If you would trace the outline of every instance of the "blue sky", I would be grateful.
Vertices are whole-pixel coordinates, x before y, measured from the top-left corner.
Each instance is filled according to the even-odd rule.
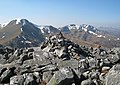
[[[46,25],[61,26],[66,25],[72,23],[80,24],[87,23],[85,24],[102,25],[120,25],[120,0],[1,0],[0,5],[0,23],[4,23],[16,18],[25,18],[35,23],[42,25]]]

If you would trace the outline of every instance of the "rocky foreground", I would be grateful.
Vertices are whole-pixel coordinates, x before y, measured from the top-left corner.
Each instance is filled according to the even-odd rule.
[[[40,47],[30,48],[25,48],[17,49],[6,46],[0,46],[0,84],[17,85],[119,85],[120,83],[120,55],[120,48],[112,48],[114,49],[103,48],[97,47],[95,48],[83,46],[78,45],[67,39],[60,33],[60,34],[52,36],[50,36],[48,40],[43,43]]]

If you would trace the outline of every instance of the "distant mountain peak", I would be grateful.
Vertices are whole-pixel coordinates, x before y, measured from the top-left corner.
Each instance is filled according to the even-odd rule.
[[[17,47],[25,47],[23,46],[27,47],[32,46],[36,46],[43,41],[44,41],[45,38],[44,37],[38,28],[34,26],[34,24],[30,22],[26,19],[15,19],[11,21],[4,27],[4,28],[0,30],[1,34],[0,35],[0,44],[9,44],[10,46]]]
[[[94,32],[98,29],[93,26],[88,24],[82,24],[81,26],[80,24],[80,29],[83,29],[85,31],[93,31]]]
[[[60,30],[56,28],[51,25],[33,25],[40,29],[43,34],[47,34],[59,32]]]
[[[15,18],[16,24],[20,24],[20,22],[23,26],[28,22],[30,22],[26,19],[18,19],[20,18],[16,19]]]
[[[79,25],[73,24],[71,24],[67,26],[69,27],[67,28],[72,29],[79,29]]]
[[[21,23],[21,19],[15,19],[16,23],[17,24]]]
[[[67,25],[63,27],[60,28],[61,31],[67,33],[71,32],[71,30],[75,29],[75,30],[89,32],[91,34],[97,35],[95,33],[97,30],[98,29],[93,26],[88,24],[76,25],[78,24],[70,24],[68,25]]]

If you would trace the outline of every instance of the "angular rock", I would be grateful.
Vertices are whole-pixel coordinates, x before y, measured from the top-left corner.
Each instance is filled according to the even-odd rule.
[[[90,68],[94,68],[97,67],[97,60],[93,58],[89,58],[91,59],[88,59],[88,61]]]
[[[21,54],[20,57],[19,61],[18,59],[18,64],[24,64],[22,63],[26,60],[33,59],[33,55],[30,53],[29,55],[25,54]]]
[[[115,63],[120,62],[120,54],[116,54],[118,53],[114,54],[110,54],[108,58],[109,61],[114,64]]]
[[[54,53],[58,56],[58,57],[64,59],[62,58],[66,59],[70,59],[69,55],[66,51],[66,49],[67,48],[63,47],[59,49],[55,49]]]
[[[24,64],[20,66],[16,66],[15,72],[18,74],[30,73],[33,72],[32,67],[31,69],[32,66],[30,62],[30,64],[25,62]],[[28,61],[31,62],[33,61]]]
[[[60,60],[56,62],[58,67],[59,68],[64,67],[67,68],[65,67],[70,67],[74,69],[78,69],[79,65],[78,61],[74,60],[76,59],[70,59],[72,60],[68,60],[64,61]]]
[[[50,71],[46,71],[48,72],[44,72],[43,75],[43,79],[41,79],[47,83],[50,81],[53,75],[54,74]]]
[[[87,59],[81,59],[79,62],[79,67],[84,69],[88,69],[89,68],[89,64]]]
[[[23,75],[25,79],[24,85],[38,85],[37,80],[36,82],[36,77],[31,73],[27,74],[27,73]]]
[[[14,76],[10,78],[10,85],[15,85],[15,84],[19,85],[23,85],[24,84],[24,80],[25,80],[23,75],[17,75],[19,76]]]
[[[43,55],[43,51],[35,51],[34,54],[33,58],[34,62],[37,62],[35,63],[39,66],[42,65],[40,66],[45,65],[51,64],[51,61],[47,58],[50,56],[45,56]]]
[[[38,72],[34,72],[33,75],[35,76],[36,80],[36,81],[38,84],[39,85],[39,84],[42,80],[42,75],[44,75]]]
[[[97,72],[91,72],[90,77],[92,79],[97,79],[98,81],[100,73],[101,72],[95,71]]]
[[[83,75],[86,79],[90,77],[90,71],[87,71],[82,73]]]
[[[103,60],[103,65],[107,66],[111,66],[111,63],[110,62],[107,58]]]
[[[45,66],[36,68],[36,69],[33,70],[37,72],[43,71],[42,72],[52,71],[55,71],[59,69],[54,65],[47,65]]]
[[[120,64],[116,65],[115,65],[111,68],[106,76],[105,81],[105,85],[119,85],[120,83]]]
[[[82,80],[81,85],[96,85],[92,80],[88,79],[83,81]]]
[[[102,67],[102,71],[107,71],[111,68],[109,67],[104,67],[106,66]]]
[[[55,72],[55,73],[51,79],[47,84],[48,85],[70,85],[74,82],[73,75],[72,71],[68,68],[61,68],[60,71]]]
[[[0,59],[0,64],[6,64],[7,62],[7,60],[5,59]]]
[[[3,73],[3,72],[7,70],[8,69],[2,66],[0,68],[0,77]]]
[[[16,68],[11,68],[11,69],[4,71],[0,78],[0,83],[9,83],[10,81],[10,77],[14,76],[15,75],[14,70]]]

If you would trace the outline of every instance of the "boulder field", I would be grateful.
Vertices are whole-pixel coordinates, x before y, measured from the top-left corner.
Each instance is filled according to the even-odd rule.
[[[92,48],[94,47],[88,47],[76,44],[69,40],[65,38],[62,34],[63,33],[59,33],[59,34],[51,36],[44,42],[42,43],[40,47],[22,48],[12,48],[8,46],[4,46],[0,45],[0,84],[13,85],[119,85],[120,83],[120,48],[114,48],[110,49],[108,48],[98,47]]]

